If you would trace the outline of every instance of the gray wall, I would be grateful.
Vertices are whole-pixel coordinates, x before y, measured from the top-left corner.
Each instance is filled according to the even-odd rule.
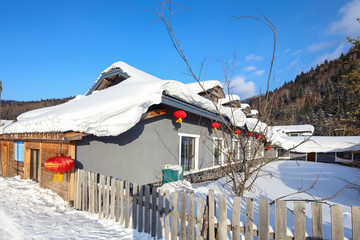
[[[136,126],[124,133],[115,137],[106,137],[86,136],[81,140],[76,142],[76,161],[77,167],[90,171],[98,172],[107,176],[111,176],[141,184],[150,183],[162,180],[162,170],[166,164],[170,164],[179,165],[179,133],[192,134],[200,135],[199,148],[199,168],[204,168],[213,166],[212,143],[211,139],[214,135],[210,127],[203,127],[199,125],[211,126],[210,120],[202,120],[195,115],[189,114],[180,125],[173,116],[173,112],[178,109],[167,108],[170,110],[167,114],[149,119],[139,122]]]

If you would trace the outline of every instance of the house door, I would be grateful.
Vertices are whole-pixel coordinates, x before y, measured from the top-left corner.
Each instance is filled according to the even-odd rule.
[[[39,158],[39,150],[37,150],[31,149],[30,164],[30,179],[37,182],[39,181],[39,173],[40,169]]]
[[[316,153],[312,152],[313,153],[307,153],[307,161],[315,162],[316,158]]]
[[[2,167],[2,176],[4,177],[8,177],[8,146],[4,145],[1,146],[1,151]]]

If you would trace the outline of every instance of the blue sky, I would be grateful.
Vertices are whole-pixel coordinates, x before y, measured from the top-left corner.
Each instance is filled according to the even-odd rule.
[[[163,24],[155,21],[158,17],[144,9],[154,10],[159,7],[158,1],[142,0],[127,1],[113,0],[102,1],[64,0],[60,1],[42,0],[0,0],[0,79],[3,83],[2,99],[25,100],[34,100],[65,97],[85,94],[103,70],[116,61],[122,61],[160,78],[180,81],[186,83],[194,81],[188,76],[186,67],[173,47]],[[231,16],[252,16],[261,17],[260,10],[276,26],[278,34],[275,63],[270,87],[274,88],[294,79],[296,75],[320,64],[326,59],[331,60],[350,49],[345,36],[360,36],[360,24],[355,21],[355,17],[360,17],[360,0],[304,0],[300,1],[236,0],[176,1],[191,10],[179,11],[173,17],[173,28],[194,70],[198,72],[202,61],[206,58],[207,63],[202,76],[208,80],[225,80],[221,63],[228,61],[232,63],[236,50],[236,62],[233,75],[232,91],[243,99],[265,90],[272,54],[273,40],[271,31],[265,24],[253,19],[235,19]]]

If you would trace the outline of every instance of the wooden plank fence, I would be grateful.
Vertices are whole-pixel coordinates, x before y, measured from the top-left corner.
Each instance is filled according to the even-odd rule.
[[[169,190],[163,191],[154,187],[144,186],[77,169],[75,173],[75,194],[74,207],[79,210],[87,211],[94,214],[98,214],[99,218],[108,218],[113,219],[126,227],[150,234],[155,239],[210,239],[226,239],[231,238],[235,240],[241,239],[241,233],[246,240],[251,239],[255,236],[260,240],[277,239],[287,240],[294,239],[323,239],[322,205],[317,203],[312,203],[312,238],[306,236],[305,202],[294,202],[294,231],[293,236],[287,235],[286,202],[280,200],[275,202],[275,232],[271,231],[269,225],[269,201],[265,199],[259,199],[258,222],[254,229],[254,199],[246,198],[245,223],[242,227],[240,220],[241,198],[236,196],[233,200],[233,208],[232,217],[230,225],[227,218],[227,200],[225,196],[219,196],[216,205],[214,191],[210,190],[205,202],[203,198],[176,192],[170,194]],[[332,239],[344,239],[343,212],[341,206],[335,205],[331,207],[331,229]],[[352,206],[352,239],[360,239],[360,207]]]

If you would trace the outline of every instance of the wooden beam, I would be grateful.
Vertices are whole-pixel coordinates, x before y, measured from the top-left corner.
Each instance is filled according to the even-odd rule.
[[[83,136],[85,136],[89,134],[78,132],[68,132],[66,133],[65,134],[65,138],[64,136],[65,141],[68,141],[81,140]]]
[[[141,120],[143,120],[155,117],[166,114],[168,113],[168,109],[166,108],[162,109],[161,109],[148,112],[143,114],[141,118]]]

